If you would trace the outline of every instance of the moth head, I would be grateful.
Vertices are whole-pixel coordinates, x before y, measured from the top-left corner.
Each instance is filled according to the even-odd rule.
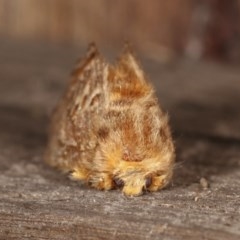
[[[174,149],[169,130],[167,126],[167,118],[162,117],[162,122],[151,118],[151,112],[148,112],[148,117],[144,117],[142,114],[136,117],[133,112],[128,111],[119,116],[118,117],[118,122],[114,121],[109,123],[112,128],[103,129],[99,132],[103,138],[100,144],[103,159],[107,162],[108,167],[107,171],[112,172],[113,183],[116,188],[120,188],[127,196],[135,196],[140,195],[145,191],[156,191],[166,186],[172,175],[174,155]]]

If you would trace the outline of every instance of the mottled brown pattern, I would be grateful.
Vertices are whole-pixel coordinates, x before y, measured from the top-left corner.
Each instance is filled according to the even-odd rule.
[[[166,186],[171,180],[175,155],[174,148],[168,124],[168,119],[159,107],[154,91],[151,85],[146,79],[143,72],[132,53],[126,49],[116,64],[112,66],[106,63],[95,48],[92,44],[84,60],[79,63],[73,74],[69,85],[64,96],[53,115],[48,147],[46,153],[46,161],[51,165],[72,173],[71,178],[79,180],[84,180],[91,186],[101,190],[109,190],[120,186],[124,194],[131,196],[141,195],[144,190],[156,191]]]
[[[110,132],[109,128],[105,127],[101,127],[98,131],[97,134],[99,138],[103,140],[107,139],[107,138],[109,134],[109,130]]]

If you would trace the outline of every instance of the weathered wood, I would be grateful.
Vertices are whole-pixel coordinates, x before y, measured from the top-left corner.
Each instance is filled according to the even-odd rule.
[[[240,136],[239,123],[240,117],[239,106],[240,98],[239,69],[211,64],[196,64],[184,63],[169,67],[163,67],[145,62],[144,67],[154,81],[162,104],[169,112],[177,146],[177,164],[172,185],[165,190],[152,194],[147,194],[137,198],[126,198],[119,191],[101,192],[71,181],[57,171],[46,166],[41,159],[46,141],[46,131],[49,114],[62,90],[74,58],[79,54],[75,49],[52,48],[44,45],[14,45],[10,43],[2,43],[0,47],[1,56],[0,65],[0,218],[0,239],[219,239],[240,239]],[[206,178],[210,188],[205,189],[200,183],[200,178]]]

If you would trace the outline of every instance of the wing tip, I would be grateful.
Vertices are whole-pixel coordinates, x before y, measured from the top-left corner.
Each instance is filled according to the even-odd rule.
[[[91,61],[97,58],[103,61],[103,59],[99,52],[96,44],[94,43],[96,42],[91,42],[88,46],[86,53],[84,57],[78,60],[77,61],[76,66],[73,70],[71,74],[73,76],[80,73]]]

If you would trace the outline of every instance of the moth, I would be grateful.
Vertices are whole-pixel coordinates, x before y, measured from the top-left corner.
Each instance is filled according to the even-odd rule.
[[[75,180],[81,180],[93,187],[100,190],[121,189],[126,196],[137,196],[147,191],[156,191],[165,187],[169,182],[173,174],[173,168],[175,156],[175,150],[168,122],[168,116],[163,111],[158,103],[153,87],[147,79],[133,53],[127,47],[123,52],[116,63],[112,65],[106,62],[97,50],[96,46],[91,44],[84,59],[79,62],[73,72],[66,92],[52,115],[49,139],[45,158],[47,163],[71,174],[71,178]]]

